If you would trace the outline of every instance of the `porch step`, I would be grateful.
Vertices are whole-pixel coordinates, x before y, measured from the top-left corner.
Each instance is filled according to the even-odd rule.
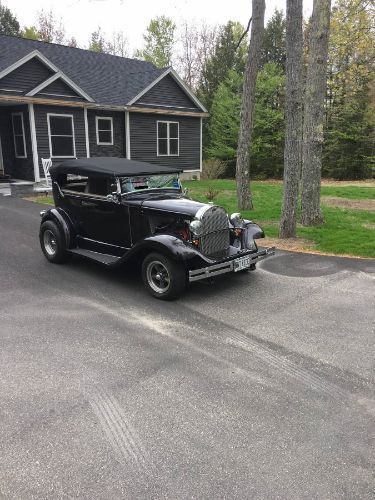
[[[79,248],[69,249],[69,253],[90,259],[101,263],[102,264],[109,266],[115,265],[120,259],[120,257],[110,255],[92,251],[90,250]]]

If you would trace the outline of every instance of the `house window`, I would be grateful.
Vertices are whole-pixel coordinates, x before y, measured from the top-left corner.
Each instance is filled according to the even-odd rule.
[[[179,122],[165,121],[157,121],[157,156],[179,156]]]
[[[15,155],[16,158],[27,158],[25,135],[23,114],[22,112],[12,113],[12,122],[14,143]]]
[[[73,158],[76,156],[74,130],[73,115],[57,114],[47,114],[48,129],[50,152],[51,157],[66,158]]]
[[[96,136],[98,145],[113,145],[113,117],[100,117],[96,116]]]

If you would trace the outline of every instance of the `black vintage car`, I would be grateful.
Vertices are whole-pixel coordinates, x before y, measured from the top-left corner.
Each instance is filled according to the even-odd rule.
[[[255,239],[265,237],[262,229],[251,221],[243,220],[239,214],[233,214],[229,217],[224,209],[218,206],[192,201],[183,192],[179,178],[180,169],[117,158],[85,158],[66,161],[50,168],[55,208],[41,212],[40,241],[43,253],[50,262],[61,263],[70,255],[77,255],[91,259],[107,266],[118,266],[131,259],[141,260],[143,281],[150,293],[159,299],[172,299],[181,294],[189,282],[210,278],[220,274],[255,269],[256,262],[274,253],[274,248],[258,250]]]

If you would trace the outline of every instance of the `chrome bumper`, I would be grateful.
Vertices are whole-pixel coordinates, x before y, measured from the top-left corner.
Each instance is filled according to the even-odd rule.
[[[255,253],[245,253],[241,255],[234,257],[230,260],[198,269],[189,271],[189,282],[196,281],[212,277],[222,274],[230,272],[234,272],[234,261],[239,258],[246,255],[250,257],[250,265],[258,262],[270,256],[275,254],[275,247],[272,247],[259,251]]]

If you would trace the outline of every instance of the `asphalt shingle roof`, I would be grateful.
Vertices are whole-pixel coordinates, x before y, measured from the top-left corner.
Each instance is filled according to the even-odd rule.
[[[122,57],[49,43],[9,36],[0,35],[0,72],[31,52],[37,49],[99,104],[110,105],[124,105],[133,98],[165,71],[166,68],[157,68],[151,63],[144,61]]]

